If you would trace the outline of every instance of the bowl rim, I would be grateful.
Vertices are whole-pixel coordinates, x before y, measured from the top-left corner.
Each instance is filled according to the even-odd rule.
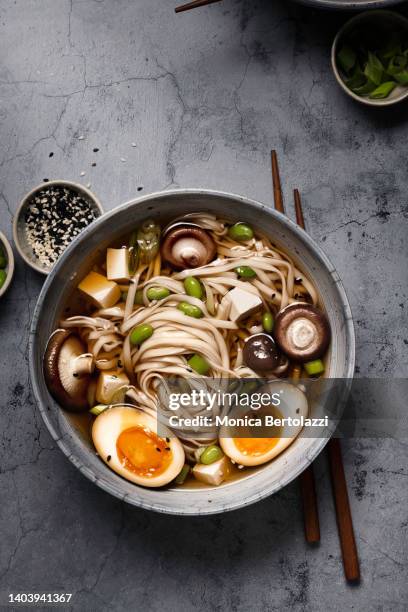
[[[376,9],[380,10],[385,1],[387,2],[386,6],[394,6],[402,3],[405,0],[367,0],[350,2],[340,2],[337,0],[294,0],[297,2],[304,5],[322,9],[325,10],[331,10],[344,11]]]
[[[30,381],[34,397],[42,417],[53,439],[66,456],[84,476],[103,490],[117,498],[139,508],[167,514],[183,516],[211,515],[239,509],[266,498],[287,485],[304,471],[320,453],[328,442],[330,437],[321,437],[318,442],[298,463],[296,470],[292,470],[290,479],[283,484],[279,480],[279,486],[267,488],[239,499],[229,505],[217,506],[213,504],[200,508],[200,512],[186,504],[182,510],[170,508],[155,501],[147,503],[142,500],[131,500],[128,494],[120,493],[111,482],[95,474],[89,466],[84,465],[72,452],[52,423],[42,399],[39,385],[34,374],[35,370],[36,330],[37,324],[48,290],[64,261],[70,256],[70,252],[81,239],[83,240],[87,232],[96,230],[96,224],[101,224],[129,206],[140,206],[152,200],[180,195],[198,195],[223,198],[246,204],[255,210],[265,212],[278,219],[302,241],[308,243],[319,262],[333,278],[341,299],[341,306],[345,316],[344,329],[348,347],[347,370],[343,377],[351,383],[354,375],[355,363],[355,333],[351,308],[344,288],[335,268],[323,251],[307,233],[289,218],[260,202],[237,194],[217,190],[194,188],[185,189],[179,188],[156,192],[129,200],[95,220],[91,226],[87,226],[70,244],[58,260],[47,277],[40,293],[34,311],[29,336]],[[348,395],[341,399],[344,404]]]
[[[13,219],[13,240],[19,254],[26,264],[36,271],[48,277],[55,264],[48,271],[28,258],[21,245],[18,234],[18,228],[20,223],[20,219],[23,212],[29,201],[37,192],[50,186],[64,186],[83,193],[91,200],[100,214],[97,218],[100,218],[104,213],[103,207],[98,197],[86,187],[79,183],[62,179],[52,179],[54,180],[42,182],[24,195],[19,204]]]
[[[365,11],[354,16],[345,23],[338,31],[333,41],[331,49],[331,66],[337,82],[347,95],[361,104],[374,108],[389,107],[402,102],[408,98],[408,86],[398,97],[390,99],[379,99],[375,100],[367,97],[363,97],[356,94],[347,87],[342,78],[337,63],[336,53],[339,43],[342,38],[353,25],[359,22],[364,22],[368,17],[385,15],[400,22],[408,30],[408,18],[394,11],[385,9],[375,9],[377,10]]]
[[[0,298],[4,295],[8,289],[12,281],[14,275],[15,269],[15,260],[14,255],[11,244],[5,235],[0,231],[0,242],[4,247],[6,252],[7,260],[7,274],[5,282],[0,290]]]

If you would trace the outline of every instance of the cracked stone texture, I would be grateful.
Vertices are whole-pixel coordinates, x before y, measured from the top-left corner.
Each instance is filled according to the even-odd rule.
[[[330,71],[329,48],[335,32],[347,16],[316,12],[283,1],[231,0],[176,17],[171,0],[0,0],[0,207],[1,229],[10,237],[12,216],[22,195],[45,178],[64,178],[91,184],[107,210],[136,195],[175,186],[212,188],[236,192],[271,204],[270,148],[278,149],[288,212],[293,215],[291,187],[301,188],[308,230],[335,263],[348,292],[356,322],[358,371],[361,375],[388,377],[407,376],[407,158],[408,150],[406,106],[376,112],[353,103],[338,88]],[[0,562],[0,607],[5,605],[8,592],[65,590],[73,593],[72,610],[336,610],[406,610],[408,605],[407,536],[407,440],[345,440],[343,450],[363,579],[360,586],[352,588],[344,582],[325,454],[316,463],[322,542],[316,550],[308,548],[304,540],[298,483],[294,483],[267,500],[240,511],[210,518],[178,518],[152,514],[124,505],[85,480],[56,448],[42,423],[28,388],[27,331],[42,279],[17,260],[16,280],[0,306],[1,335]]]

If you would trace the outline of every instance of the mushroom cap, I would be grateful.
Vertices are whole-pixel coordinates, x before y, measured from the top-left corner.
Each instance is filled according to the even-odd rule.
[[[272,337],[265,333],[259,333],[251,336],[246,340],[243,351],[243,358],[245,365],[255,372],[267,375],[281,375],[287,370],[289,363],[288,359],[281,354]]]
[[[329,322],[325,314],[313,305],[305,303],[296,303],[288,306],[279,312],[275,320],[273,334],[276,342],[280,349],[291,359],[298,362],[307,362],[321,357],[326,351],[330,343],[331,333]]]
[[[169,227],[164,236],[161,250],[163,259],[176,269],[189,269],[199,267],[206,265],[216,257],[216,246],[214,241],[208,232],[197,225],[191,224],[178,224]]]
[[[43,367],[45,380],[50,393],[59,404],[68,411],[77,412],[86,410],[88,406],[87,397],[87,392],[92,370],[91,358],[86,352],[86,348],[81,339],[70,330],[58,329],[51,336],[48,342],[44,358]]]

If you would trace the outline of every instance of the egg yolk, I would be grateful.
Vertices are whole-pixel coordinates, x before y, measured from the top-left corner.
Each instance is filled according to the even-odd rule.
[[[279,440],[279,438],[234,438],[234,443],[237,448],[242,455],[249,456],[261,456],[267,453],[275,447]]]
[[[265,433],[275,433],[276,435],[272,437],[243,437],[233,438],[234,443],[239,452],[246,456],[259,457],[269,452],[276,446],[280,439],[282,431],[282,427],[278,427],[274,426],[273,428],[264,428]],[[260,411],[259,415],[261,418],[266,414],[271,414],[276,418],[282,418],[282,415],[276,407],[269,405],[265,411]]]
[[[164,473],[172,462],[172,452],[168,442],[150,430],[141,426],[134,426],[121,432],[116,442],[116,447],[119,460],[125,468],[139,476],[149,478],[153,478]]]

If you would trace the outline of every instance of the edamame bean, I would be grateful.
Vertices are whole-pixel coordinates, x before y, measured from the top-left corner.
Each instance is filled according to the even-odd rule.
[[[316,360],[311,361],[304,364],[304,366],[306,373],[310,376],[316,376],[321,374],[325,371],[325,367],[323,363],[320,359],[316,359]]]
[[[175,479],[175,483],[180,485],[184,483],[186,479],[190,472],[190,466],[187,464],[185,464],[178,475]]]
[[[254,235],[252,228],[245,223],[239,222],[229,228],[228,233],[229,237],[238,242],[243,242],[248,241],[252,239]]]
[[[204,450],[200,457],[200,463],[207,465],[209,465],[221,459],[224,455],[220,447],[216,445],[211,445]]]
[[[187,295],[201,299],[203,295],[203,290],[200,282],[196,277],[190,276],[192,277],[187,277],[184,281],[184,287]]]
[[[197,373],[204,376],[207,374],[210,369],[210,366],[205,358],[198,354],[194,354],[187,362],[190,368],[194,370]]]
[[[7,276],[6,271],[4,270],[0,270],[0,289],[4,284],[6,280]]]
[[[130,340],[131,344],[135,345],[139,345],[152,336],[154,331],[152,326],[148,324],[142,324],[133,329],[130,336]]]
[[[249,395],[255,391],[258,387],[258,385],[256,381],[247,381],[247,382],[243,384],[241,391],[241,395]]]
[[[163,287],[150,287],[147,291],[147,297],[150,301],[157,300],[161,300],[169,296],[170,292],[167,288]]]
[[[273,329],[274,324],[274,320],[273,316],[271,312],[268,311],[263,313],[262,322],[263,328],[266,332],[271,333]]]
[[[247,266],[240,266],[235,269],[235,272],[242,278],[246,279],[250,279],[256,277],[256,273],[251,267]]]
[[[97,416],[103,412],[108,408],[108,405],[100,404],[98,404],[91,408],[89,412],[94,415]]]
[[[188,316],[190,316],[196,318],[200,318],[204,315],[203,314],[202,310],[198,307],[187,302],[182,302],[178,305],[178,309],[182,312]]]

